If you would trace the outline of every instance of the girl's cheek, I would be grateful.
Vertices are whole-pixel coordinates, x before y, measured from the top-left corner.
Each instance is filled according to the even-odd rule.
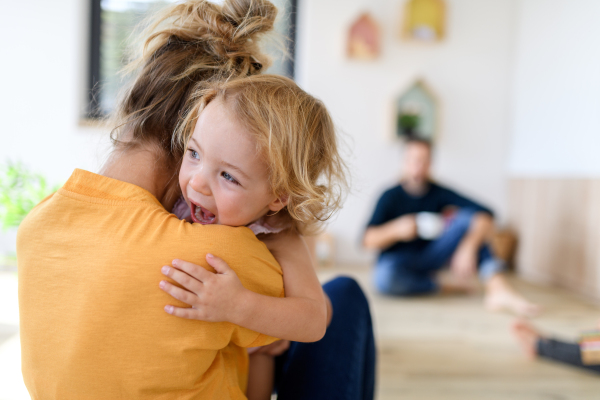
[[[178,179],[180,187],[181,188],[183,192],[185,192],[186,182],[185,178],[181,170],[178,177]]]
[[[190,172],[188,171],[189,167],[187,165],[187,160],[184,160],[181,167],[180,168],[178,177],[180,186],[181,187],[183,191],[185,191],[184,189],[187,185],[190,179]]]
[[[224,219],[235,225],[239,225],[239,220],[244,220],[244,213],[248,206],[248,204],[243,199],[238,196],[233,195],[225,192],[226,193],[220,193],[218,199],[215,195],[215,200],[219,214]]]

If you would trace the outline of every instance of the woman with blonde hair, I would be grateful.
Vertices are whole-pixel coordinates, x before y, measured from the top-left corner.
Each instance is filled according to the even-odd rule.
[[[272,30],[277,9],[267,0],[225,0],[221,6],[204,0],[197,0],[174,5],[155,18],[146,34],[143,54],[132,64],[136,77],[116,110],[117,128],[113,131],[114,149],[99,174],[77,169],[61,189],[38,205],[22,223],[18,232],[19,290],[23,378],[32,398],[143,399],[171,398],[186,399],[244,399],[248,357],[244,347],[263,346],[277,339],[225,322],[188,321],[170,317],[161,310],[170,298],[156,286],[161,279],[160,267],[177,257],[208,269],[206,254],[215,253],[228,263],[248,290],[270,296],[283,296],[281,269],[263,244],[247,229],[190,224],[169,213],[181,192],[176,177],[184,148],[173,145],[172,135],[195,86],[200,82],[241,77],[260,73],[269,63],[256,44],[263,33]],[[332,297],[334,319],[352,321],[343,316],[364,315],[368,307],[351,282],[343,281],[338,292],[353,290],[353,301]],[[285,383],[322,369],[314,353],[300,351],[296,354],[314,354],[298,362],[290,355],[280,390],[294,390],[294,384]],[[331,340],[318,352],[333,360],[344,348],[330,347]],[[336,304],[348,304],[363,311],[353,312],[347,306],[337,311]],[[329,377],[341,389],[348,380]],[[333,329],[334,338],[341,330]]]

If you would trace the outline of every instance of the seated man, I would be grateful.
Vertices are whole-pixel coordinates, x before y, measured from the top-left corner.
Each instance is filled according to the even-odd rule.
[[[504,263],[495,257],[488,243],[494,225],[492,212],[487,208],[448,189],[434,183],[430,180],[431,146],[426,140],[410,139],[406,144],[404,163],[404,175],[400,184],[386,191],[379,200],[364,236],[364,247],[381,251],[375,270],[375,285],[381,293],[393,295],[417,295],[433,293],[437,290],[436,273],[449,262],[452,274],[463,279],[473,276],[477,271],[486,288],[486,306],[491,310],[507,309],[521,315],[532,315],[539,311],[537,306],[524,299],[511,288],[503,275]]]

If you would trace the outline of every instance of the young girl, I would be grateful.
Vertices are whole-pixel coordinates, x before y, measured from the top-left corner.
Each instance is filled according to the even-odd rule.
[[[179,137],[186,145],[187,150],[180,169],[179,181],[190,219],[196,223],[249,227],[265,243],[282,267],[286,298],[276,298],[258,295],[245,289],[232,271],[222,260],[209,255],[206,260],[216,269],[216,275],[202,269],[192,269],[190,264],[180,262],[172,268],[165,267],[163,272],[184,287],[187,291],[163,281],[160,287],[177,299],[189,304],[192,308],[165,307],[165,311],[180,317],[214,321],[227,321],[272,336],[295,341],[317,341],[323,337],[327,323],[326,302],[301,234],[312,233],[340,207],[344,177],[344,166],[338,151],[333,124],[323,104],[299,88],[293,81],[279,76],[259,75],[206,86],[196,94],[200,100],[190,111],[179,127]],[[254,354],[251,359],[248,395],[250,399],[269,398],[273,383],[274,359],[264,354]]]

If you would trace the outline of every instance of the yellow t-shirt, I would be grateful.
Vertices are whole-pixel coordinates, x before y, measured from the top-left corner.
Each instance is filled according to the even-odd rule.
[[[243,399],[247,378],[248,358],[244,347],[265,345],[277,340],[229,323],[214,323],[181,319],[165,313],[163,307],[168,304],[184,306],[159,289],[158,284],[164,277],[159,270],[177,257],[210,268],[204,259],[207,252],[223,258],[236,272],[245,287],[261,294],[283,297],[283,282],[281,268],[266,247],[249,229],[189,224],[168,213],[150,193],[137,186],[77,169],[68,182],[56,193],[37,205],[19,227],[17,243],[22,357],[22,370],[25,383],[33,399]]]

